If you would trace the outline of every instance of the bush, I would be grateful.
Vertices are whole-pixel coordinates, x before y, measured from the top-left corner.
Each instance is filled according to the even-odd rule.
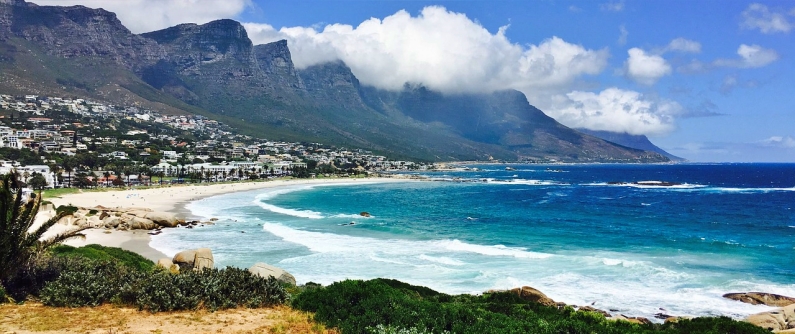
[[[44,304],[54,306],[94,306],[110,302],[136,307],[140,310],[148,310],[154,312],[180,310],[191,310],[203,307],[213,310],[240,307],[259,307],[284,303],[288,298],[288,294],[274,277],[266,279],[253,275],[245,270],[229,267],[225,269],[205,269],[201,271],[188,271],[178,274],[172,274],[165,270],[140,271],[116,262],[91,260],[87,265],[73,267],[45,286],[40,295]]]
[[[46,256],[38,258],[32,260],[17,271],[13,276],[8,279],[5,286],[9,295],[14,299],[18,301],[22,301],[26,300],[28,296],[38,297],[41,290],[48,283],[58,278],[64,271],[84,265],[87,260],[79,257],[54,257]]]
[[[10,301],[10,297],[7,294],[3,286],[1,284],[0,286],[0,304],[2,304]]]
[[[67,214],[67,215],[71,215],[75,213],[78,209],[77,207],[70,204],[71,205],[61,205],[56,208],[56,214],[60,214],[63,212]]]
[[[77,248],[66,245],[59,245],[52,248],[51,253],[56,256],[75,257],[80,257],[94,260],[117,261],[121,264],[136,270],[150,271],[156,266],[153,262],[138,254],[133,252],[114,247],[107,247],[95,244],[91,244],[83,247]]]
[[[315,320],[331,327],[337,327],[344,333],[520,333],[758,333],[768,333],[764,329],[727,318],[699,318],[677,324],[655,325],[639,325],[621,321],[610,321],[597,313],[575,311],[572,307],[557,308],[526,301],[511,293],[493,293],[480,296],[466,295],[452,296],[393,280],[376,279],[368,281],[344,281],[335,283],[327,287],[306,289],[294,298],[292,305],[297,309],[315,313]]]

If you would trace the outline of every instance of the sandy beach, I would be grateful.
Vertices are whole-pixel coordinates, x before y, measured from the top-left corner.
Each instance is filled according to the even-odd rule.
[[[364,179],[346,178],[339,179],[302,179],[216,184],[184,185],[170,185],[161,187],[145,189],[132,189],[113,191],[89,191],[44,199],[53,203],[54,207],[62,205],[72,205],[80,207],[94,207],[98,205],[109,208],[146,208],[156,211],[172,212],[188,220],[192,219],[189,212],[184,209],[184,205],[190,202],[204,198],[228,193],[287,186],[300,185],[384,182],[406,182],[406,179],[386,178],[368,178]],[[154,261],[168,256],[149,246],[151,239],[145,230],[122,231],[99,229],[85,230],[86,239],[71,239],[64,244],[78,247],[90,244],[98,244],[111,247],[117,247],[138,253]],[[44,237],[73,228],[65,225],[56,224]],[[55,214],[50,211],[41,211],[38,218],[42,221]]]

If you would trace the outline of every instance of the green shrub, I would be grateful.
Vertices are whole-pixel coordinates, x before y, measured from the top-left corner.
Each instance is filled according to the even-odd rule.
[[[60,245],[56,246],[51,249],[52,254],[56,256],[79,257],[95,260],[112,261],[117,261],[126,266],[137,270],[150,271],[156,266],[153,262],[138,254],[133,252],[114,247],[107,247],[95,244],[85,246],[77,248],[66,245]]]
[[[90,210],[89,211],[86,216],[92,216],[97,214],[98,212],[98,210],[92,209]]]
[[[40,296],[43,303],[52,306],[70,307],[89,306],[97,306],[108,302],[119,293],[119,287],[129,276],[125,267],[115,262],[97,261],[83,262],[78,266],[70,268],[62,272],[56,280],[46,285],[41,291]]]
[[[154,312],[180,310],[191,310],[203,307],[212,310],[232,308],[241,306],[250,307],[259,307],[284,303],[288,298],[288,294],[274,277],[266,279],[253,275],[245,270],[229,267],[225,269],[205,269],[201,271],[188,271],[178,274],[172,274],[165,270],[140,271],[116,262],[92,260],[84,265],[70,268],[44,287],[39,295],[44,305],[59,306],[94,306],[110,302],[136,307],[140,310],[148,310]]]
[[[1,284],[0,286],[0,304],[2,304],[10,301],[10,297],[7,294],[3,286]]]
[[[68,215],[71,215],[75,213],[78,209],[77,207],[70,204],[71,205],[61,205],[56,208],[56,214],[60,214],[60,213],[64,212]]]
[[[327,287],[308,288],[293,298],[292,305],[297,309],[315,313],[315,319],[329,327],[337,327],[344,333],[495,333],[705,333],[767,333],[762,328],[725,318],[701,318],[670,325],[638,325],[623,321],[610,321],[597,313],[575,311],[572,307],[557,308],[526,301],[511,293],[493,293],[480,296],[467,295],[449,296],[423,287],[419,287],[392,280],[377,279],[368,281],[349,280],[335,283]]]
[[[90,260],[77,257],[57,257],[46,256],[33,259],[19,270],[7,281],[5,286],[9,295],[14,299],[18,301],[22,301],[26,300],[28,296],[38,297],[41,290],[48,283],[58,278],[62,273],[70,268],[75,268],[86,264],[83,263]]]

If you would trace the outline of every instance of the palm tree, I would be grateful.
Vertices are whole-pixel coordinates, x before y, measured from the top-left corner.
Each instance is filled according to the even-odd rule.
[[[85,236],[81,232],[89,227],[74,229],[43,240],[42,235],[68,213],[62,212],[31,230],[41,203],[41,195],[32,194],[30,199],[24,200],[18,173],[12,172],[2,177],[2,187],[0,187],[0,284],[8,281],[20,268],[49,247],[71,238]]]

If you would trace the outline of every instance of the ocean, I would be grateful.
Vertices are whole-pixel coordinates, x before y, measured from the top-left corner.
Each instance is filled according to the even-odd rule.
[[[615,313],[652,318],[657,313],[681,316],[729,316],[737,318],[771,309],[723,299],[723,293],[759,291],[795,296],[795,164],[723,164],[599,165],[469,165],[471,171],[418,173],[436,182],[377,183],[360,180],[346,184],[316,186],[300,185],[228,194],[195,201],[186,206],[196,217],[219,218],[216,224],[190,229],[169,229],[153,239],[150,245],[170,256],[183,249],[211,247],[218,267],[233,266],[246,268],[259,261],[282,267],[296,276],[299,283],[313,282],[326,284],[345,279],[392,278],[452,294],[473,293],[524,286],[535,287],[555,300],[576,305],[589,305]]]

